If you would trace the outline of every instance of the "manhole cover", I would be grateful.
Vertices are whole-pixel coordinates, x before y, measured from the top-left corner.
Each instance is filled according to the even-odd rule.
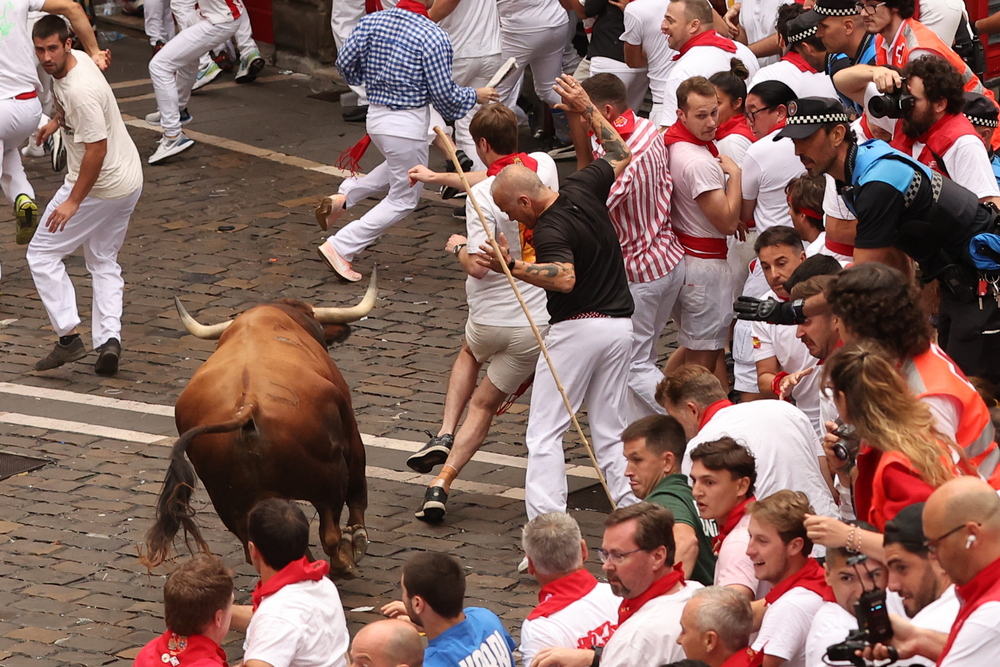
[[[15,475],[39,469],[50,463],[50,461],[43,459],[22,456],[6,453],[0,453],[0,481]]]

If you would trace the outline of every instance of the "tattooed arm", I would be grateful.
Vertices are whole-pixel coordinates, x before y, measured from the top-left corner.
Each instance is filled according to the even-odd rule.
[[[580,114],[585,124],[590,126],[605,152],[602,158],[612,166],[616,177],[620,176],[631,160],[631,153],[626,143],[611,124],[597,109],[580,83],[568,74],[557,78],[553,89],[561,96],[563,101],[555,107],[567,112]]]
[[[568,293],[575,288],[575,268],[573,264],[568,262],[536,263],[515,260],[511,273],[516,278],[547,290]],[[475,255],[475,259],[478,264],[499,273],[503,273],[502,266],[491,246],[485,244],[480,247],[481,252]],[[509,266],[511,259],[505,235],[501,232],[497,239],[502,255],[502,261]]]

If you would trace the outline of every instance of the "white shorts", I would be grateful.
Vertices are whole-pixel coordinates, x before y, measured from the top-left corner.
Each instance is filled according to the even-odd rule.
[[[760,393],[754,359],[753,332],[752,324],[742,320],[737,320],[733,330],[732,353],[734,364],[734,389],[741,392]]]
[[[487,371],[487,377],[501,391],[507,394],[513,394],[528,377],[534,372],[540,350],[538,343],[530,327],[505,327],[477,324],[468,319],[465,331],[466,343],[479,363],[490,362]],[[539,330],[544,337],[548,326],[541,326]]]
[[[685,280],[672,316],[679,328],[678,344],[691,350],[721,350],[725,348],[728,337],[728,329],[733,317],[733,302],[732,269],[726,260],[709,260],[686,255],[684,259],[685,269]]]
[[[740,241],[734,236],[728,237],[728,260],[733,273],[733,285],[734,295],[744,294],[743,289],[749,274],[749,265],[756,257],[754,247],[758,234],[757,229],[749,229],[745,241]]]

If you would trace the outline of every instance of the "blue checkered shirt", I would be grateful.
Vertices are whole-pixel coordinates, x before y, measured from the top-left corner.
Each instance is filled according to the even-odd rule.
[[[477,102],[476,89],[459,86],[454,82],[452,72],[453,49],[447,33],[428,18],[409,11],[393,8],[365,16],[352,31],[339,53],[336,65],[346,82],[352,85],[364,85],[369,101],[396,110],[419,108],[431,103],[445,119],[453,120],[465,116]]]

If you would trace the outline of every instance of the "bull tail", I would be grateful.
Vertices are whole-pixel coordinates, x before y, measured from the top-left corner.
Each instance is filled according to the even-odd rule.
[[[241,428],[252,420],[255,408],[253,404],[245,404],[232,420],[223,423],[203,425],[190,429],[180,436],[173,446],[161,493],[157,503],[155,523],[145,535],[146,553],[140,552],[140,562],[150,570],[166,560],[178,533],[183,531],[185,543],[189,551],[194,553],[193,543],[201,553],[209,553],[208,546],[195,519],[195,512],[190,504],[197,478],[194,468],[186,456],[187,448],[194,439],[200,435],[231,432]]]

